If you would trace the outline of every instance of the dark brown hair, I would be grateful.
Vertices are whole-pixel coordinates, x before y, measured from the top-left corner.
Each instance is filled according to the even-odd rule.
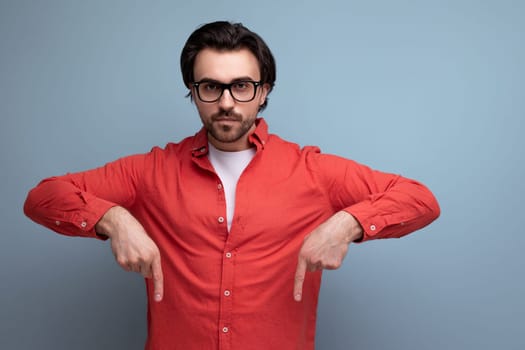
[[[194,65],[195,59],[198,53],[205,48],[209,48],[221,51],[228,50],[237,50],[245,48],[251,51],[253,55],[257,58],[261,75],[261,83],[270,85],[269,92],[273,89],[276,77],[276,67],[274,58],[269,48],[260,36],[246,28],[240,23],[233,23],[225,21],[218,21],[203,25],[193,32],[188,39],[181,53],[180,63],[184,83],[189,89],[194,81]],[[267,104],[266,100],[259,110],[263,110]]]

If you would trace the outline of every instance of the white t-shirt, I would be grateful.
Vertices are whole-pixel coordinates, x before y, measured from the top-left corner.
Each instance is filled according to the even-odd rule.
[[[239,178],[243,171],[253,158],[256,152],[255,148],[251,148],[246,150],[234,152],[229,152],[218,150],[210,143],[209,146],[209,159],[221,181],[225,192],[228,231],[230,230],[235,208],[235,200],[236,186]]]

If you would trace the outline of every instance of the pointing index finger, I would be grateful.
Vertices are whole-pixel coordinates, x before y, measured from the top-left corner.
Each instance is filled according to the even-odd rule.
[[[163,274],[160,260],[160,256],[153,260],[152,265],[152,274],[154,286],[154,299],[156,302],[160,302],[163,298]]]
[[[307,268],[307,264],[305,260],[301,257],[299,257],[294,282],[294,300],[298,302],[302,300],[302,295],[303,283],[304,281]]]

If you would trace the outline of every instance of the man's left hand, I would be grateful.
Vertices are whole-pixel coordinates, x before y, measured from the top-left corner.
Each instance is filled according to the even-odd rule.
[[[362,228],[358,221],[350,214],[345,211],[339,211],[305,237],[304,241],[299,253],[294,285],[294,299],[301,302],[303,284],[307,270],[312,272],[321,269],[328,269],[332,270],[340,267],[348,249],[348,245],[352,242],[362,237]]]

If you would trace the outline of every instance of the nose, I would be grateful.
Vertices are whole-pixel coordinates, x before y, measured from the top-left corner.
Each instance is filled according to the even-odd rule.
[[[225,110],[228,110],[234,107],[235,101],[232,96],[229,90],[225,88],[218,102],[219,106],[220,107]]]

